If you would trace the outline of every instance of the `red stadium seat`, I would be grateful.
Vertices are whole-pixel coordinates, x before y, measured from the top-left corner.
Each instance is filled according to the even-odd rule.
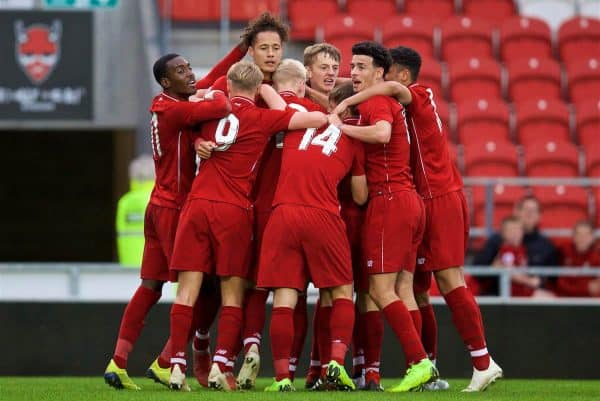
[[[396,0],[346,0],[346,8],[345,10],[349,15],[372,19],[373,21],[378,21],[385,17],[393,15],[398,12],[397,4]]]
[[[514,17],[506,20],[501,26],[500,31],[500,56],[503,61],[507,62],[521,58],[528,58],[533,57],[540,58],[545,58],[552,57],[552,45],[551,32],[549,27],[542,19],[523,17]]]
[[[472,58],[456,62],[449,65],[449,89],[450,99],[456,102],[460,102],[464,100],[476,98],[497,99],[502,99],[501,80],[501,68],[498,62],[493,59],[484,59]]]
[[[538,100],[531,100],[515,103],[516,117],[516,137],[519,142],[524,145],[541,140],[550,141],[571,141],[570,124],[570,113],[566,104],[561,101],[553,100],[540,99]]]
[[[323,26],[323,40],[337,47],[341,53],[340,76],[350,76],[350,65],[352,57],[351,48],[354,43],[374,39],[374,22],[370,20],[346,15],[339,16],[330,18],[326,20]]]
[[[480,18],[486,20],[495,25],[500,25],[505,20],[516,14],[516,8],[513,0],[462,0],[463,8],[463,14],[464,14],[470,17]]]
[[[558,46],[561,59],[567,63],[582,56],[596,56],[600,55],[600,20],[582,17],[576,17],[564,22],[560,27],[558,34]]]
[[[230,6],[230,19],[233,21],[248,21],[255,18],[265,11],[269,11],[275,15],[279,14],[279,0],[229,0]],[[220,5],[216,6],[220,8]]]
[[[526,189],[520,186],[510,186],[502,184],[496,184],[493,189],[493,228],[499,228],[503,219],[513,214],[515,204],[527,194]],[[486,225],[486,188],[482,186],[471,187],[473,218],[473,225],[477,227],[482,227]]]
[[[457,136],[460,143],[467,144],[483,140],[488,140],[496,142],[510,142],[510,137],[509,122],[510,112],[508,106],[504,101],[496,99],[471,99],[463,101],[456,106],[457,112]]]
[[[592,146],[585,148],[586,169],[588,177],[600,178],[600,146]]]
[[[174,0],[170,1],[171,7],[170,11],[166,9],[166,5],[170,3],[165,0],[159,0],[158,6],[160,14],[162,18],[169,18],[174,21],[198,21],[202,22],[217,21],[220,19],[220,6],[218,2],[209,2],[201,7],[198,7],[198,3],[197,0]]]
[[[541,228],[572,228],[577,221],[583,220],[589,218],[589,194],[587,190],[579,186],[571,186],[558,185],[554,186],[543,186],[535,187],[533,191],[534,196],[540,201],[541,209],[541,220],[540,224]]]
[[[441,63],[435,59],[431,59],[423,58],[421,68],[418,79],[418,82],[431,88],[434,94],[436,101],[442,98],[444,93],[443,88],[443,71]]]
[[[291,36],[294,40],[301,40],[314,41],[317,27],[322,25],[328,19],[338,14],[339,10],[337,0],[288,0],[288,17],[290,22]]]
[[[597,97],[600,93],[600,52],[598,57],[577,59],[569,62],[566,67],[570,99],[574,103],[587,100],[591,97]]]
[[[402,16],[394,15],[385,19],[381,27],[382,37],[382,41],[385,46],[389,48],[401,45],[415,49],[424,58],[432,58],[434,55],[434,31],[436,27],[436,22],[432,19],[424,17],[416,17],[408,15]]]
[[[575,177],[580,175],[579,168],[579,151],[577,147],[570,142],[564,141],[541,141],[529,143],[524,149],[525,167],[527,176],[544,177]]]
[[[600,187],[596,187],[594,193],[595,191],[595,206],[596,214],[595,212],[596,218],[596,227],[600,227]]]
[[[587,148],[598,144],[600,140],[600,93],[596,98],[577,103],[575,107],[576,111],[577,131],[578,138],[583,147]]]
[[[519,176],[518,158],[516,146],[509,142],[499,142],[480,140],[479,142],[464,144],[463,148],[464,152],[465,175],[470,176],[486,176],[490,177],[503,176]]]
[[[493,58],[492,33],[492,29],[488,23],[484,20],[462,16],[457,16],[449,19],[442,23],[441,28],[441,59],[451,62],[473,57],[482,58]]]
[[[404,8],[403,10],[405,14],[432,17],[442,21],[455,14],[455,9],[454,0],[404,0]]]
[[[559,63],[550,58],[540,59],[534,57],[509,61],[507,66],[508,76],[508,90],[509,98],[515,101],[520,101],[543,98],[546,99],[561,99],[562,90],[561,83],[561,69]]]

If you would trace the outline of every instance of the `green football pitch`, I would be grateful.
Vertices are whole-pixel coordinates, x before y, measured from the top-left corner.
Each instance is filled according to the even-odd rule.
[[[144,378],[134,378],[135,382],[142,387],[141,391],[134,392],[122,390],[115,390],[104,384],[102,377],[87,378],[75,377],[0,377],[0,401],[82,401],[91,400],[146,401],[195,400],[202,401],[245,400],[256,401],[260,400],[325,401],[358,400],[362,401],[377,400],[414,400],[418,401],[439,400],[541,401],[563,401],[567,400],[600,401],[600,381],[550,380],[526,380],[504,379],[495,384],[483,393],[466,394],[459,391],[469,382],[465,380],[450,380],[451,390],[435,393],[430,392],[401,394],[356,392],[352,393],[330,392],[311,392],[300,390],[294,393],[265,393],[261,390],[270,383],[270,379],[259,379],[257,391],[226,393],[202,389],[194,382],[190,393],[175,393],[162,386]],[[383,381],[383,386],[393,384],[395,380],[389,379]]]

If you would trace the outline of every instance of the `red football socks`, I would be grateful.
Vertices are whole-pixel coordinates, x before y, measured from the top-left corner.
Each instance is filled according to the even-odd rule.
[[[484,370],[489,367],[490,359],[486,346],[480,310],[471,292],[465,287],[458,287],[444,296],[447,304],[452,314],[452,319],[463,341],[467,346],[471,355],[473,366],[478,370]]]
[[[189,335],[192,323],[193,307],[174,303],[171,309],[170,322],[170,327],[171,333],[170,337],[172,353],[170,364],[172,368],[177,364],[180,365],[180,369],[184,372],[187,364],[187,351]]]
[[[437,360],[437,323],[432,304],[428,304],[419,308],[422,320],[422,332],[421,336],[422,342],[429,359],[433,361]]]
[[[362,317],[364,329],[364,347],[365,371],[372,371],[379,372],[381,353],[384,331],[384,325],[382,313],[379,311],[369,311],[362,314]]]
[[[411,316],[403,302],[400,299],[389,304],[383,309],[383,313],[399,341],[405,354],[405,358],[407,365],[411,365],[427,357],[419,336],[412,321]]]
[[[139,286],[135,293],[129,302],[125,310],[122,318],[116,346],[114,353],[113,358],[118,367],[124,369],[127,367],[128,356],[139,336],[144,326],[144,320],[152,306],[156,304],[161,296],[161,292],[152,290],[143,286]]]
[[[274,307],[272,311],[272,316],[270,330],[270,335],[274,367],[276,376],[275,380],[279,381],[289,377],[289,362],[294,336],[294,320],[293,318],[294,310],[288,307]]]
[[[218,326],[217,343],[215,349],[215,354],[212,361],[218,364],[222,373],[228,370],[231,366],[228,367],[231,358],[235,356],[236,348],[239,341],[241,330],[243,312],[241,307],[227,306],[222,306]]]
[[[332,318],[330,322],[331,338],[331,360],[335,360],[339,364],[343,365],[346,352],[351,341],[355,317],[354,312],[354,305],[351,299],[338,299],[333,300],[333,305],[331,311]]]
[[[422,319],[419,308],[416,310],[410,310],[409,312],[411,316],[412,320],[412,321],[419,336],[420,338],[422,334]]]
[[[332,311],[332,307],[328,306],[321,306],[319,314],[319,320],[317,338],[318,344],[322,370],[328,363],[331,359],[331,336],[330,323]]]
[[[364,319],[364,314],[359,313],[358,308],[355,307],[355,322],[352,337],[353,369],[352,375],[355,377],[362,374],[364,367],[365,363],[364,348],[364,334],[365,330]]]
[[[252,344],[256,344],[260,346],[263,328],[265,323],[265,309],[269,292],[264,290],[251,289],[246,292],[244,307],[244,319],[242,336],[244,345],[244,352],[247,353]]]

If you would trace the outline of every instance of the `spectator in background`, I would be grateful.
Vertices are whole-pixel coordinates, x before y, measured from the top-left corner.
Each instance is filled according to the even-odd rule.
[[[558,263],[556,250],[551,241],[540,232],[538,227],[540,219],[541,213],[539,201],[533,196],[525,196],[515,205],[514,216],[522,223],[523,231],[523,239],[522,243],[525,248],[527,261],[529,266],[556,266]],[[502,235],[499,233],[495,233],[489,237],[483,247],[475,257],[473,263],[476,265],[492,265],[498,254],[503,243]],[[481,280],[486,293],[497,293],[497,283],[489,283],[485,280]]]
[[[133,160],[129,166],[130,190],[120,198],[117,206],[116,223],[118,258],[120,264],[126,267],[140,267],[144,248],[144,219],[146,207],[150,198],[155,179],[154,164],[152,156],[148,155],[141,155]]]
[[[518,268],[524,268],[528,266],[527,253],[523,244],[524,230],[524,226],[521,220],[515,216],[511,216],[503,219],[501,230],[502,244],[492,264],[493,267]],[[541,277],[524,273],[522,274],[513,274],[511,277],[511,295],[528,297],[533,296],[552,296],[552,293],[540,288],[543,282]]]
[[[572,242],[561,248],[561,265],[568,267],[600,267],[600,249],[594,237],[594,228],[591,222],[587,221],[581,221],[574,226]],[[557,294],[561,296],[580,297],[600,297],[600,276],[562,276],[557,279],[556,288]]]

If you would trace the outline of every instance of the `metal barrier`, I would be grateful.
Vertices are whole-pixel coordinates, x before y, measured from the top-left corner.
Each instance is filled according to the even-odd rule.
[[[127,301],[139,283],[139,269],[123,268],[119,264],[83,263],[0,263],[0,300],[20,300],[105,301]],[[479,301],[486,304],[514,303],[557,304],[589,304],[600,305],[600,298],[560,298],[542,299],[518,298],[511,297],[511,275],[527,273],[546,277],[569,276],[589,276],[600,277],[600,268],[533,267],[527,268],[493,268],[486,266],[470,266],[465,269],[466,273],[476,277],[499,277],[499,295],[478,297]],[[174,297],[174,284],[169,283],[164,291],[162,301],[172,301]],[[318,291],[311,286],[308,291],[308,301],[314,303],[318,297]],[[433,303],[442,303],[442,299],[435,299]]]
[[[485,227],[471,227],[470,232],[470,237],[486,237],[493,233],[494,229],[493,224],[494,202],[494,189],[496,185],[501,184],[507,186],[521,186],[525,187],[536,186],[555,186],[559,185],[570,186],[593,187],[600,187],[600,178],[580,178],[576,177],[570,178],[558,177],[554,178],[550,177],[537,178],[527,177],[464,177],[463,180],[465,187],[472,187],[481,186],[485,187]],[[571,234],[571,229],[552,228],[540,230],[546,235],[553,237],[569,237]],[[600,237],[600,229],[596,229],[595,235]],[[597,209],[596,213],[600,213]]]

